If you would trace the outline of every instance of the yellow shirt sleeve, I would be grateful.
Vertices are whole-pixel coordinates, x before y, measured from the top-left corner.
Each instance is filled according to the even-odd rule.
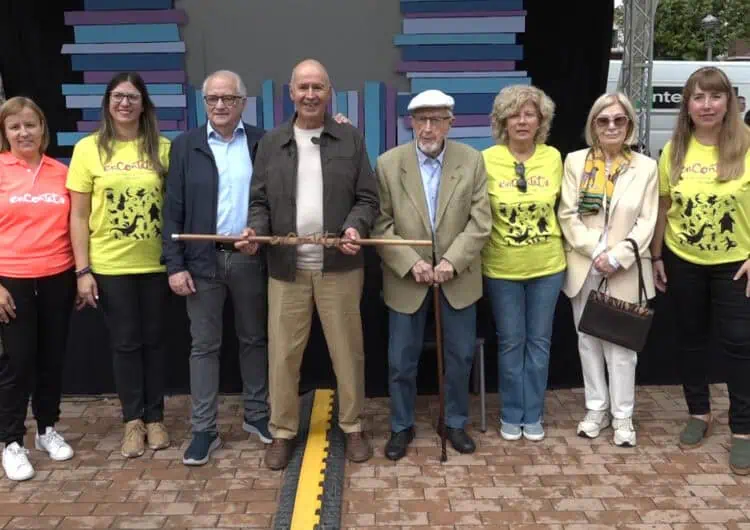
[[[563,168],[563,164],[562,157],[559,151],[553,148],[555,152],[555,157],[554,168],[552,173],[556,179],[556,190],[559,195],[562,186]]]
[[[169,169],[169,157],[171,149],[171,142],[168,138],[164,137],[159,137],[159,153],[160,161],[165,172]]]
[[[671,175],[670,177],[671,169],[670,162],[671,142],[668,142],[663,149],[658,163],[659,181],[659,196],[669,196],[671,187],[670,184]]]
[[[91,193],[93,189],[93,184],[94,176],[92,170],[92,157],[97,157],[99,156],[96,146],[94,134],[82,139],[76,143],[68,170],[66,187],[72,191],[83,193]]]

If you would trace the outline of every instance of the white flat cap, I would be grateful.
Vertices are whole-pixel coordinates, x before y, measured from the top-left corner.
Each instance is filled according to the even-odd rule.
[[[416,95],[410,102],[407,109],[410,112],[422,108],[441,108],[446,107],[452,110],[454,106],[454,98],[439,90],[432,89],[430,90],[426,90]]]

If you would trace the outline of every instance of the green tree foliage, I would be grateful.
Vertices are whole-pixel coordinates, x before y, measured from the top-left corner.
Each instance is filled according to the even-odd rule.
[[[696,60],[706,59],[707,35],[701,24],[701,20],[710,13],[721,21],[713,35],[713,57],[727,53],[729,44],[738,39],[750,39],[750,0],[659,0],[656,15],[654,37],[654,59],[673,59]],[[614,25],[622,28],[624,18],[621,6],[615,9]]]

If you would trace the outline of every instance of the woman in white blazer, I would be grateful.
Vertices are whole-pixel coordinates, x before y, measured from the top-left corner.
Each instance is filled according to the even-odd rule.
[[[571,153],[566,157],[561,197],[558,213],[568,265],[563,291],[571,300],[575,324],[577,329],[590,291],[598,288],[603,278],[607,278],[607,291],[611,296],[631,302],[638,302],[638,275],[633,249],[627,238],[636,240],[642,260],[650,259],[649,245],[653,236],[658,210],[658,175],[655,161],[630,149],[637,139],[636,115],[632,105],[624,94],[613,93],[603,95],[597,99],[590,110],[586,124],[585,135],[589,148]],[[579,349],[585,389],[586,415],[576,428],[579,435],[595,439],[610,423],[614,430],[613,442],[619,446],[635,446],[636,436],[632,421],[634,405],[637,352],[579,332]],[[647,264],[643,268],[648,298],[655,296],[652,272]],[[609,386],[604,370],[609,372]]]

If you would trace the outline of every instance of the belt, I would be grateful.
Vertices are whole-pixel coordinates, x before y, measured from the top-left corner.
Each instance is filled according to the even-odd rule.
[[[215,245],[216,250],[222,252],[234,252],[239,251],[234,247],[234,243],[226,242],[216,242]]]

